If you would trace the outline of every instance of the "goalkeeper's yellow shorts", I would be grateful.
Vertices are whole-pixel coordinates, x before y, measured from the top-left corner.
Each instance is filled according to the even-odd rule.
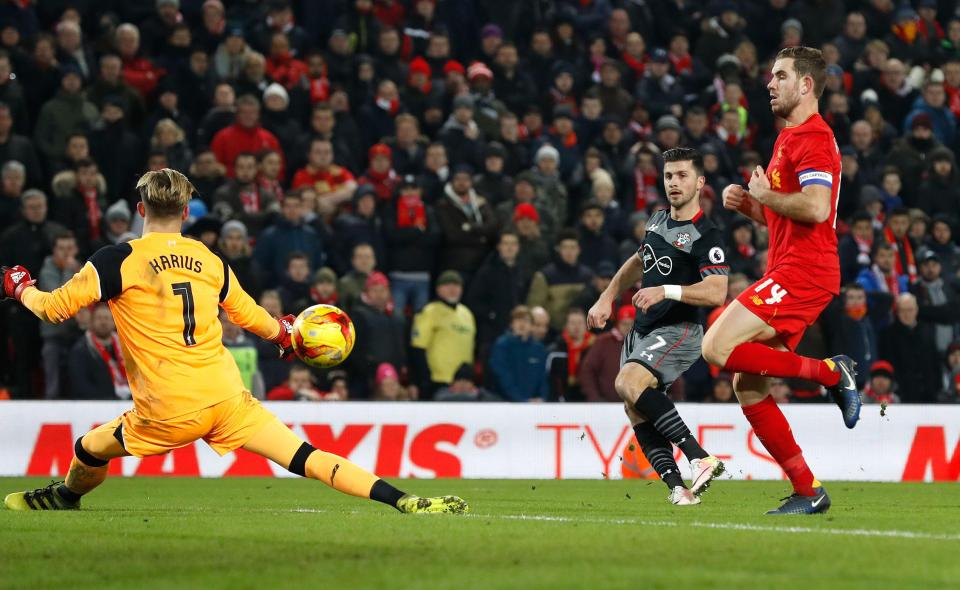
[[[106,448],[111,441],[103,437],[111,437],[119,441],[128,453],[137,457],[160,455],[202,439],[219,454],[223,455],[242,447],[270,421],[277,418],[247,391],[201,410],[165,420],[144,419],[133,408],[119,417],[92,430],[84,438],[84,446],[96,455],[97,449]]]

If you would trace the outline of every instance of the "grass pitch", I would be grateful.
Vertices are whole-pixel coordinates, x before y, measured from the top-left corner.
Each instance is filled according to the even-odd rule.
[[[834,506],[826,516],[770,518],[762,514],[787,493],[787,482],[717,481],[700,506],[676,508],[665,501],[667,490],[660,482],[590,481],[413,480],[396,482],[400,488],[422,495],[457,494],[471,502],[470,515],[402,515],[380,504],[341,495],[314,481],[298,479],[207,479],[115,478],[87,498],[80,512],[14,513],[0,508],[0,588],[78,590],[84,588],[271,589],[280,588],[629,588],[633,590],[653,588],[801,588],[805,590],[868,588],[960,588],[960,488],[955,484],[826,483]],[[0,495],[48,483],[37,478],[0,478]]]

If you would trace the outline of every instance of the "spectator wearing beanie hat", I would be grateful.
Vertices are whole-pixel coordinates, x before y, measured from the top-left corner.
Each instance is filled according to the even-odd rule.
[[[636,310],[633,305],[623,305],[617,312],[614,328],[598,336],[590,348],[581,359],[579,370],[579,380],[586,402],[621,402],[615,388],[615,381],[620,369],[620,359],[624,339],[632,328]]]
[[[473,185],[478,193],[486,197],[491,206],[495,206],[509,199],[513,192],[513,181],[505,172],[506,151],[500,142],[492,141],[485,147],[482,162],[482,171],[473,178]]]
[[[288,91],[281,85],[277,83],[271,83],[263,92],[263,109],[261,117],[263,127],[270,132],[277,138],[284,153],[293,154],[300,143],[301,126],[289,109],[290,99]]]
[[[400,382],[400,377],[397,371],[392,364],[384,362],[378,365],[375,378],[375,383],[373,399],[377,401],[411,401],[417,399],[417,390],[415,386],[404,387]]]
[[[228,262],[236,277],[239,285],[257,301],[260,297],[261,287],[257,272],[255,268],[250,245],[248,230],[244,223],[238,220],[230,220],[223,224],[220,232],[219,247],[220,252]]]
[[[438,139],[446,147],[448,161],[454,166],[462,164],[474,165],[478,163],[482,154],[483,138],[475,116],[475,101],[470,95],[461,95],[454,98],[450,116],[439,131]]]
[[[409,112],[419,119],[423,118],[424,113],[431,98],[435,97],[439,94],[434,87],[432,77],[432,70],[428,62],[422,57],[418,56],[412,60],[409,65],[406,83],[401,90],[401,99]]]
[[[373,186],[366,184],[362,184],[357,187],[352,199],[350,211],[337,216],[333,223],[333,241],[338,261],[345,261],[350,257],[355,246],[366,243],[372,246],[378,261],[386,260],[386,249],[383,234],[383,223],[381,218],[377,213],[378,198]]]
[[[576,165],[580,163],[582,152],[574,126],[575,110],[569,106],[561,104],[553,108],[553,123],[543,137],[544,145],[552,146],[557,152],[559,173],[561,178],[566,179],[570,178]],[[539,150],[537,154],[539,160]]]
[[[403,319],[393,316],[393,304],[391,300],[389,279],[382,272],[374,271],[368,275],[360,301],[351,308],[351,317],[354,323],[356,332],[355,348],[346,362],[350,373],[350,389],[355,397],[366,399],[373,395],[371,379],[380,363],[389,363],[401,372],[406,370],[407,363],[405,333],[406,329]]]
[[[369,167],[358,181],[361,185],[367,185],[372,186],[379,204],[385,204],[392,200],[399,178],[392,166],[392,149],[384,143],[377,143],[368,150]]]
[[[499,127],[498,122],[500,114],[507,112],[507,108],[496,96],[493,90],[493,71],[483,62],[475,61],[468,66],[466,75],[471,94],[475,102],[475,118],[482,134],[486,137],[495,137]]]
[[[890,362],[883,360],[877,360],[870,365],[869,370],[869,381],[864,387],[862,396],[865,403],[879,404],[884,403],[900,403],[900,397],[896,394],[897,386],[895,379],[895,371],[893,366]]]
[[[436,211],[441,237],[439,261],[440,267],[457,271],[469,281],[469,277],[478,267],[494,244],[498,227],[497,218],[486,200],[472,188],[472,169],[462,165],[456,168],[451,179],[444,187],[443,196],[436,206]]]
[[[518,209],[521,205],[529,205],[530,207],[521,207],[522,216],[531,219],[539,224],[540,232],[548,241],[555,235],[559,228],[549,203],[539,194],[533,175],[530,171],[526,171],[517,176],[512,192],[512,198],[497,205],[496,212],[501,229],[507,227],[517,219]]]
[[[566,226],[568,221],[568,192],[560,176],[560,153],[555,147],[549,144],[545,144],[536,151],[534,168],[532,170],[532,177],[547,206],[560,227]]]
[[[415,316],[411,337],[412,364],[422,399],[430,399],[439,388],[452,382],[455,374],[461,365],[474,363],[476,324],[474,316],[470,309],[460,301],[463,293],[463,280],[458,272],[447,269],[438,276],[436,284],[437,300],[430,303]]]
[[[400,180],[397,195],[384,214],[383,229],[387,247],[386,264],[391,283],[395,315],[405,317],[408,305],[412,314],[418,313],[429,301],[430,272],[434,269],[437,246],[440,239],[440,231],[433,207],[424,201],[421,187],[413,176],[407,176]]]
[[[130,231],[132,216],[129,206],[125,200],[118,200],[106,209],[104,216],[106,224],[106,230],[103,235],[104,241],[110,244],[115,244],[120,243],[120,238]]]
[[[617,242],[608,234],[604,230],[604,208],[596,201],[591,199],[580,208],[579,223],[580,262],[592,270],[596,271],[601,263],[606,262],[615,265],[619,256],[619,250]]]
[[[956,160],[952,151],[945,146],[939,146],[931,151],[929,155],[929,166],[926,178],[917,189],[917,207],[932,216],[943,215],[956,215],[960,210],[960,187],[958,181],[960,174],[958,174]]]
[[[529,284],[535,272],[543,267],[550,261],[551,255],[549,247],[550,239],[543,235],[540,225],[542,218],[535,207],[528,203],[520,203],[514,208],[512,216],[512,228],[516,230],[520,243],[520,251],[518,257],[518,265],[525,284]]]

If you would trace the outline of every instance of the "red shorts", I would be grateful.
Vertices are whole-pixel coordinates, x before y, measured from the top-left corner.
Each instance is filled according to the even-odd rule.
[[[774,329],[782,342],[789,350],[794,351],[799,343],[806,329],[817,320],[821,313],[833,299],[834,295],[821,287],[803,280],[791,279],[780,272],[775,271],[766,275],[742,292],[737,298],[740,303]]]

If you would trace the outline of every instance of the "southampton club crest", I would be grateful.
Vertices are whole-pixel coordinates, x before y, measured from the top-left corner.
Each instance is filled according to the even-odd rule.
[[[690,233],[682,232],[678,232],[675,240],[673,243],[674,246],[682,249],[685,245],[689,243],[691,239]]]

